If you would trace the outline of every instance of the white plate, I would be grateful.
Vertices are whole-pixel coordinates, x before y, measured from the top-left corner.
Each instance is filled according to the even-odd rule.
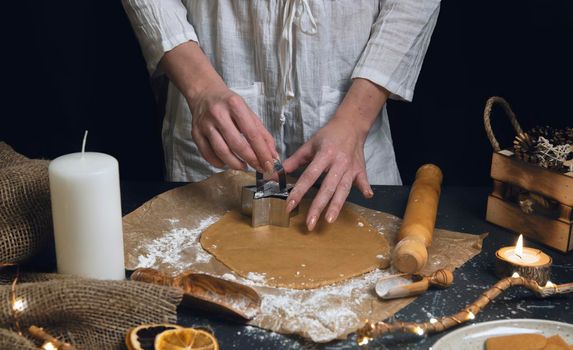
[[[446,335],[437,341],[431,348],[433,350],[457,350],[461,349],[468,350],[484,350],[485,339],[496,336],[530,333],[542,334],[547,337],[557,334],[561,336],[567,343],[573,344],[573,324],[553,321],[534,319],[509,319],[507,320],[493,321],[473,324],[456,330]]]

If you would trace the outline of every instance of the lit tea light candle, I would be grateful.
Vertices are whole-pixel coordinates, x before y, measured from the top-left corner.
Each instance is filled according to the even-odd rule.
[[[537,249],[525,247],[523,247],[523,235],[520,235],[515,246],[516,247],[504,247],[498,251],[501,257],[506,260],[518,265],[528,266],[536,263],[543,258],[544,253]]]
[[[49,177],[54,231],[58,272],[90,278],[120,280],[125,279],[122,221],[118,161],[113,157],[106,154],[85,151],[86,131],[81,152],[62,156],[52,161],[49,166]]]
[[[551,257],[538,249],[523,246],[523,236],[520,235],[515,246],[503,247],[496,252],[497,263],[496,264],[496,271],[499,277],[518,276],[536,280],[541,285],[545,285],[549,278],[551,262]]]

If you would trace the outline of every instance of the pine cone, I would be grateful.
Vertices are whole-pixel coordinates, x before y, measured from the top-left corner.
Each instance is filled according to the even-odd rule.
[[[517,135],[512,143],[514,144],[513,149],[516,158],[529,162],[533,162],[536,158],[536,150],[537,138],[532,139],[526,131]]]
[[[563,170],[562,162],[546,157],[540,149],[540,137],[546,138],[548,142],[554,146],[567,145],[565,144],[573,145],[573,128],[556,129],[550,126],[537,126],[526,132],[522,133],[516,136],[513,142],[513,150],[516,158],[542,167],[559,171]],[[567,156],[567,160],[573,158],[573,151]]]

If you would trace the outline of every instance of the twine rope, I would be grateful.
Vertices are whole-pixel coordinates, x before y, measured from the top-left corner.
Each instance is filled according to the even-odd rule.
[[[524,133],[516,117],[509,104],[506,100],[501,97],[497,96],[493,96],[488,99],[486,103],[483,116],[484,120],[484,124],[486,133],[491,144],[495,152],[499,152],[501,149],[499,143],[496,138],[493,132],[491,125],[491,115],[493,106],[497,104],[501,106],[505,112],[506,115],[509,119],[514,129],[518,135]]]

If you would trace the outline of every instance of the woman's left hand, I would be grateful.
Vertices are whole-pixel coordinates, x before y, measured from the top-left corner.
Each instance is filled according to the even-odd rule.
[[[330,121],[314,135],[290,157],[282,163],[286,172],[291,172],[302,166],[309,164],[296,183],[287,200],[287,211],[292,211],[300,202],[305,194],[324,172],[326,174],[318,192],[309,209],[306,220],[308,230],[313,230],[323,211],[328,207],[325,214],[325,218],[328,223],[334,222],[338,216],[351,189],[353,184],[360,190],[365,198],[372,198],[373,192],[368,181],[364,156],[364,144],[371,126],[377,117],[389,95],[389,91],[365,79],[357,78],[353,82],[343,101]]]
[[[321,214],[327,208],[325,218],[328,223],[335,221],[354,183],[366,198],[370,198],[374,195],[367,179],[364,156],[364,144],[367,133],[356,129],[350,120],[335,117],[314,135],[290,157],[282,163],[286,171],[290,172],[304,165],[309,164],[296,183],[288,198],[287,208],[289,212],[296,207],[304,195],[323,173],[327,173],[309,209],[306,221],[308,230],[313,230]]]

